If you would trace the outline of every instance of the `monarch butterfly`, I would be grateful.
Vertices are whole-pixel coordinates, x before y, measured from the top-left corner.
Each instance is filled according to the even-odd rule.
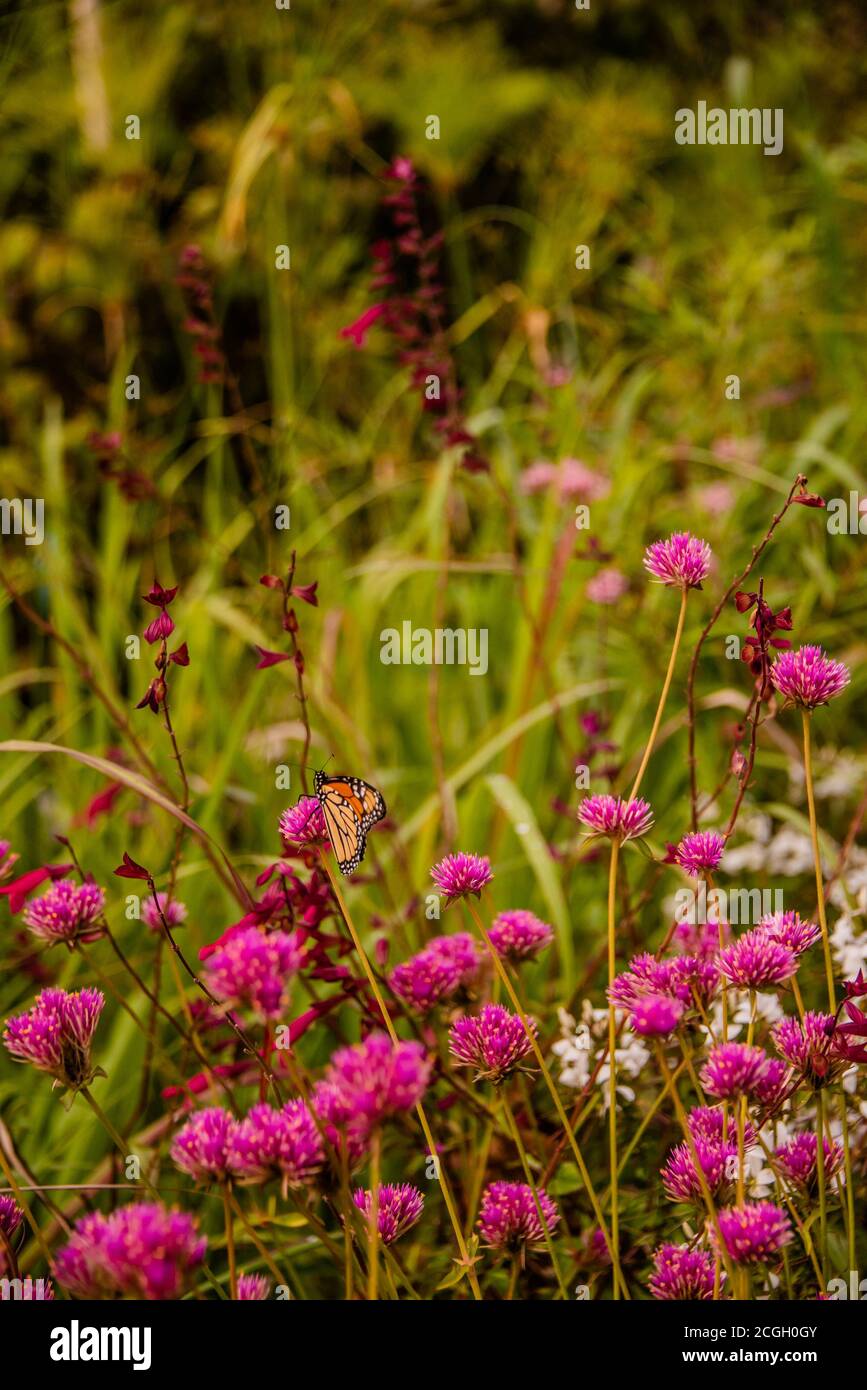
[[[352,874],[364,857],[368,832],[374,824],[386,815],[386,804],[380,792],[362,779],[347,775],[326,776],[320,769],[314,775],[314,789],[323,812],[330,841],[336,855],[339,867],[344,876]]]

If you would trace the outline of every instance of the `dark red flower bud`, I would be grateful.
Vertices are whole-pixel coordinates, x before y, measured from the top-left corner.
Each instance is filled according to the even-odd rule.
[[[150,881],[151,877],[149,871],[132,859],[128,853],[124,852],[122,865],[113,871],[115,875],[125,878]]]
[[[805,492],[793,498],[793,502],[802,505],[813,508],[826,508],[826,501],[819,495]]]
[[[183,667],[188,666],[190,661],[187,643],[184,643],[173,652],[169,654],[168,660],[171,662]]]
[[[267,574],[260,577],[259,584],[267,588],[274,590],[283,590],[284,586],[283,580],[276,576]]]
[[[174,599],[178,591],[178,586],[168,589],[164,589],[160,584],[158,580],[155,580],[148,594],[143,596],[143,599],[150,604],[164,609],[168,607]]]
[[[255,643],[259,658],[256,669],[266,669],[277,664],[287,661],[290,656],[286,653],[281,653],[268,650]]]
[[[159,614],[146,628],[143,635],[148,644],[153,644],[171,635],[176,626],[168,613],[164,608]]]
[[[738,612],[743,613],[748,611],[755,603],[757,598],[757,594],[738,591],[735,595],[735,604]]]
[[[318,606],[318,599],[316,595],[316,591],[318,584],[318,580],[308,585],[293,586],[290,590],[291,595],[313,606]]]

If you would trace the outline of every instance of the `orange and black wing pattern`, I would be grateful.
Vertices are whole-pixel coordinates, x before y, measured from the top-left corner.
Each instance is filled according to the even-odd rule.
[[[320,771],[315,774],[314,783],[316,794],[322,808],[330,841],[342,873],[347,876],[354,872],[364,856],[369,829],[386,814],[386,804],[380,792],[360,778],[339,774],[328,778]]]

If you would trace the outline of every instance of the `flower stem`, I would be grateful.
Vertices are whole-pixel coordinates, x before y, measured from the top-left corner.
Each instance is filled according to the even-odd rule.
[[[370,1173],[371,1193],[370,1210],[368,1218],[368,1271],[367,1296],[369,1301],[378,1301],[379,1245],[379,1199],[381,1156],[381,1132],[378,1127],[374,1130],[371,1140]]]
[[[689,1151],[699,1184],[704,1202],[718,1241],[718,1250],[729,1276],[730,1288],[734,1289],[735,1285],[732,1268],[720,1227],[716,1208],[708,1186],[704,1170],[699,1160],[693,1136],[675,1082],[667,1064],[661,1045],[657,1040],[655,1045],[656,1057],[665,1088],[672,1099],[677,1117]]]
[[[609,1112],[608,1120],[609,1136],[609,1175],[612,1245],[619,1251],[619,1208],[617,1134],[617,1084],[616,1053],[617,1031],[614,1005],[609,998],[608,1005]],[[608,983],[610,991],[613,984],[616,972],[616,892],[617,872],[620,841],[612,838],[609,870],[607,916],[608,966]],[[619,1286],[616,1277],[614,1283],[614,1301],[619,1300]]]
[[[839,1089],[844,1157],[845,1191],[845,1200],[844,1207],[846,1219],[847,1246],[849,1259],[848,1266],[849,1270],[856,1269],[854,1193],[846,1092],[842,1082]]]
[[[828,1264],[827,1251],[827,1205],[824,1142],[824,1098],[822,1090],[817,1090],[816,1095],[817,1114],[816,1121],[816,1134],[817,1142],[816,1165],[820,1219],[821,1264],[823,1279],[827,1279]]]
[[[678,652],[684,628],[688,590],[684,586],[681,593],[681,602],[677,626],[664,682],[652,728],[628,799],[632,800],[636,797],[645,773],[656,739],[673,677]]]
[[[601,1231],[612,1260],[616,1278],[619,1282],[625,1298],[630,1297],[620,1266],[619,1255],[609,1232],[584,1159],[575,1137],[561,1099],[546,1063],[534,1031],[531,1027],[516,991],[499,955],[496,951],[474,905],[467,899],[467,907],[514,1008],[521,1020],[531,1044],[533,1052],[554,1105],[568,1143],[576,1162],[596,1220]]]
[[[822,938],[828,994],[828,1012],[834,1016],[836,1008],[833,968],[825,907],[825,900],[812,774],[811,739],[810,712],[802,708],[804,764],[810,828],[817,892],[817,906]]]
[[[466,1269],[473,1296],[479,1302],[482,1297],[477,1276],[471,1261],[444,1167],[439,1163],[435,1143],[423,1106],[420,1101],[415,1108],[426,1141],[429,1155],[437,1161],[440,1185],[460,1255],[461,1263]],[[320,845],[320,857],[351,938],[392,1042],[396,1044],[399,1040],[389,1012],[385,1006],[375,975],[355,927],[344,899],[331,863],[323,848]]]
[[[224,1219],[231,1297],[233,1301],[237,1301],[238,1295],[237,1273],[233,1218],[230,1187],[228,1181],[223,1184],[222,1192]]]
[[[531,1188],[538,1217],[544,1233],[545,1242],[562,1298],[568,1302],[569,1297],[559,1265],[549,1227],[542,1206],[537,1186],[533,1178],[528,1158],[512,1108],[504,1091],[502,1097],[504,1111],[515,1146],[520,1158],[526,1181]]]

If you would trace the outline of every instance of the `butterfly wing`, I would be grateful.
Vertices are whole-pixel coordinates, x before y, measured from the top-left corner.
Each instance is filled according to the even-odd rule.
[[[386,815],[386,805],[380,792],[362,779],[344,775],[326,778],[323,773],[316,773],[315,790],[322,808],[331,843],[342,873],[347,876],[353,872],[364,857],[367,835],[371,827]]]

